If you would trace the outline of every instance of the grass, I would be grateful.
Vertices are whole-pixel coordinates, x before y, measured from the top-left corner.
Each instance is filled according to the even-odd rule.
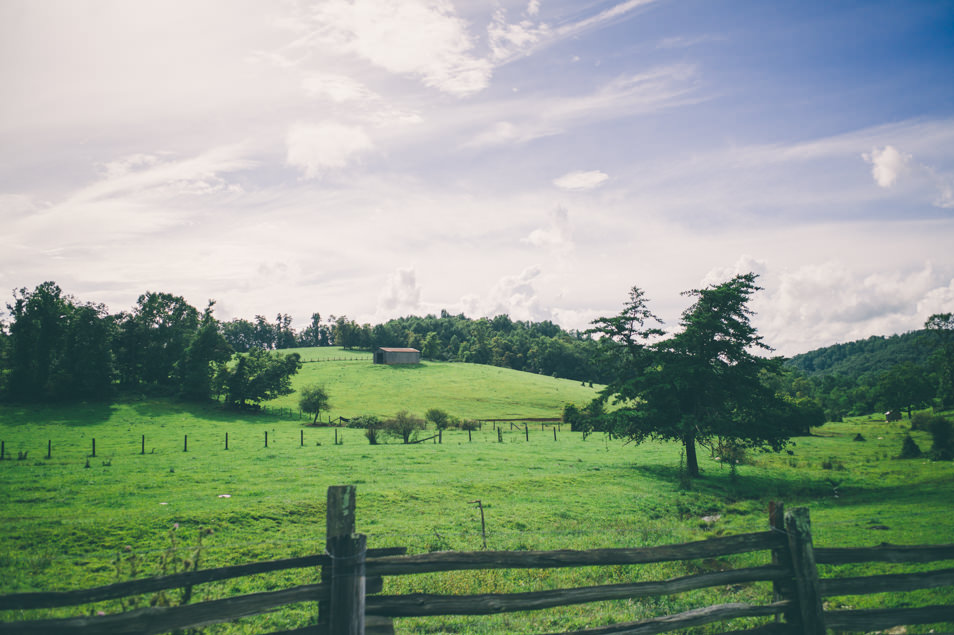
[[[421,415],[429,408],[438,407],[457,417],[477,419],[527,417],[560,417],[565,402],[586,404],[596,395],[596,390],[573,380],[559,379],[489,366],[459,363],[425,362],[415,365],[373,365],[371,353],[333,348],[305,348],[282,352],[299,352],[304,360],[323,360],[313,363],[305,363],[293,380],[294,387],[315,384],[324,385],[330,397],[331,410],[323,415],[351,417],[366,414],[388,417],[403,409]],[[298,397],[294,394],[274,400],[271,405],[297,410]]]
[[[106,584],[129,576],[128,556],[138,555],[137,575],[155,574],[175,532],[184,554],[203,528],[214,530],[202,554],[202,567],[315,553],[324,549],[324,493],[331,484],[354,483],[358,486],[357,530],[369,535],[369,547],[406,546],[410,552],[481,549],[480,515],[473,501],[482,500],[488,525],[488,548],[518,550],[643,546],[731,535],[766,528],[768,500],[809,506],[816,546],[954,543],[949,503],[954,500],[954,464],[896,458],[908,425],[858,418],[816,429],[815,436],[797,439],[791,454],[753,455],[736,475],[700,448],[703,477],[682,490],[678,473],[680,447],[670,444],[625,445],[593,434],[587,440],[562,428],[554,442],[551,429],[530,424],[530,439],[506,425],[502,444],[491,427],[473,433],[446,431],[442,444],[369,446],[360,430],[338,429],[343,445],[334,445],[335,429],[303,427],[304,422],[145,399],[111,405],[0,407],[0,438],[9,459],[0,463],[0,593]],[[325,380],[337,408],[332,412],[389,414],[388,401],[370,397],[366,402],[330,378],[354,366],[356,373],[392,381],[426,376],[402,388],[411,411],[442,407],[458,416],[504,416],[490,409],[511,403],[514,416],[548,416],[561,402],[522,407],[515,390],[584,387],[532,375],[456,395],[446,404],[427,386],[448,379],[439,375],[474,372],[473,377],[493,377],[493,370],[463,364],[426,364],[407,372],[355,362],[307,364],[298,382]],[[771,591],[765,584],[659,598],[590,604],[522,614],[398,620],[399,633],[542,633],[625,621],[725,601],[766,601]],[[727,558],[725,561],[569,570],[463,572],[388,579],[386,592],[478,593],[560,588],[679,576],[730,564],[764,564],[764,554]],[[197,587],[193,601],[314,582],[314,572],[283,572]],[[305,626],[316,615],[313,603],[208,629],[213,633],[253,633]],[[950,588],[907,596],[831,598],[832,607],[954,602]],[[823,568],[823,574],[862,575],[882,570],[880,564]],[[0,612],[0,621],[38,617],[38,612]],[[120,610],[118,602],[104,602],[81,610]],[[926,432],[912,434],[923,449],[930,447]],[[84,468],[94,437],[98,455]],[[72,607],[43,614],[65,616],[78,612]],[[46,459],[47,439],[53,440],[52,458]],[[469,404],[460,395],[489,400]],[[146,455],[141,454],[141,435],[146,434]]]

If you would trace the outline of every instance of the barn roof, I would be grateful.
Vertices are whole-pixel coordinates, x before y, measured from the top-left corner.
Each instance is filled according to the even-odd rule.
[[[421,352],[417,349],[411,348],[394,348],[382,347],[378,349],[382,351],[391,352],[417,353]]]

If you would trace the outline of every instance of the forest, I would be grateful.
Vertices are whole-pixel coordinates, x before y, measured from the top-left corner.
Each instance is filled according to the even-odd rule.
[[[425,360],[483,364],[603,385],[612,379],[610,369],[600,360],[598,337],[591,331],[565,330],[551,322],[516,321],[505,315],[476,318],[449,314],[399,317],[380,324],[360,324],[344,315],[323,317],[316,311],[303,329],[293,329],[291,315],[278,312],[273,321],[262,315],[223,321],[214,318],[214,300],[201,310],[175,294],[146,291],[129,310],[111,314],[105,305],[79,301],[51,281],[31,289],[15,289],[6,320],[0,321],[0,398],[10,402],[62,402],[112,399],[124,392],[169,396],[190,400],[218,399],[236,406],[253,404],[290,391],[287,378],[297,370],[301,360],[279,351],[297,347],[330,346],[367,350],[383,347],[417,347]],[[822,410],[826,420],[837,421],[848,415],[954,404],[954,320],[950,314],[932,315],[923,329],[901,335],[883,336],[821,348],[785,360],[780,373],[765,376],[764,381],[782,396]]]

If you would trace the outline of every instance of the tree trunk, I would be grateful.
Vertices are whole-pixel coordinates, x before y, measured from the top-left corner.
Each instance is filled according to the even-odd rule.
[[[317,422],[320,411],[316,411],[315,414],[314,421],[313,419],[313,424],[316,424]]]
[[[694,478],[699,477],[699,471],[698,466],[694,433],[687,433],[683,438],[686,455],[686,467],[689,477]]]

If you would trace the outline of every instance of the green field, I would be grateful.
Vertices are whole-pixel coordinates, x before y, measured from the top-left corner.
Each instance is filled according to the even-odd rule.
[[[484,501],[490,549],[543,549],[648,546],[765,529],[769,499],[811,508],[815,546],[933,543],[954,543],[950,507],[954,497],[954,464],[896,458],[908,425],[861,418],[818,428],[815,436],[797,439],[791,454],[754,455],[733,474],[705,451],[699,451],[704,476],[685,490],[679,479],[680,447],[670,444],[625,445],[597,434],[589,437],[530,424],[530,438],[506,424],[503,444],[490,426],[473,433],[446,431],[442,443],[368,445],[360,430],[307,427],[303,421],[263,414],[240,415],[211,406],[199,407],[143,398],[110,405],[0,407],[0,435],[7,457],[0,468],[0,593],[92,586],[129,578],[129,556],[137,555],[136,576],[156,574],[173,532],[181,545],[193,545],[201,528],[212,529],[201,555],[202,568],[315,553],[324,549],[324,494],[329,485],[351,483],[358,485],[358,531],[368,534],[370,547],[405,546],[413,553],[440,550],[475,550],[481,548],[480,515],[471,500]],[[325,383],[333,401],[332,415],[389,414],[403,407],[416,413],[438,406],[460,417],[557,416],[564,401],[584,402],[594,392],[578,383],[463,364],[425,364],[409,370],[330,360],[306,365],[295,383]],[[538,612],[475,618],[454,617],[397,621],[401,633],[526,633],[568,630],[674,612],[704,603],[767,600],[769,585],[750,585],[647,600],[609,602]],[[718,567],[721,563],[696,563],[574,570],[470,572],[388,579],[386,592],[466,593],[522,591],[677,576]],[[197,587],[193,600],[314,582],[314,572],[295,570]],[[317,609],[305,603],[274,614],[208,629],[213,633],[255,633],[307,625]],[[909,599],[876,595],[833,599],[833,606],[894,606]],[[953,603],[950,588],[913,593],[911,603]],[[0,621],[38,617],[38,612],[0,612]],[[121,610],[116,600],[84,608],[84,612]],[[726,559],[735,565],[761,563],[760,555]],[[837,569],[859,575],[881,569],[856,565]],[[930,448],[926,433],[913,433],[920,446]],[[98,451],[85,467],[94,437]],[[67,615],[77,609],[63,609],[44,614]],[[52,458],[46,459],[48,439],[53,441]],[[146,434],[146,455],[141,454],[141,437]],[[294,395],[281,400],[293,407]]]
[[[292,382],[296,386],[319,384],[325,386],[330,398],[330,416],[348,418],[364,414],[390,416],[400,410],[407,410],[420,416],[429,408],[440,408],[457,417],[475,419],[528,417],[559,417],[564,402],[587,403],[596,395],[595,389],[583,386],[577,381],[559,379],[484,365],[433,362],[404,366],[373,365],[370,352],[348,351],[337,348],[307,348],[282,351],[299,353],[303,361],[322,360],[315,363],[304,363]],[[286,406],[297,410],[297,394],[275,399],[270,405]]]

